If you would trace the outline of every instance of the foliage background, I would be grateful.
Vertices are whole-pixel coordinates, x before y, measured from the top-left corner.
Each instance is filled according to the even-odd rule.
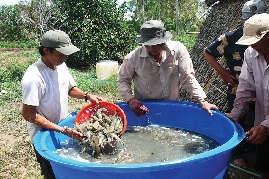
[[[73,43],[82,50],[72,56],[68,62],[70,66],[76,67],[87,66],[94,64],[100,60],[120,60],[129,52],[137,46],[135,42],[136,35],[139,34],[139,29],[144,21],[152,19],[157,19],[164,22],[168,30],[174,34],[174,40],[180,40],[180,37],[189,31],[197,31],[203,21],[205,16],[201,15],[201,9],[205,9],[200,0],[177,1],[171,0],[164,1],[158,0],[130,0],[120,5],[114,0],[33,0],[29,1],[22,1],[18,4],[10,6],[0,6],[0,44],[3,48],[5,42],[13,42],[14,46],[18,42],[24,42],[26,47],[37,47],[40,38],[45,31],[52,29],[59,29],[65,31],[71,38]]]

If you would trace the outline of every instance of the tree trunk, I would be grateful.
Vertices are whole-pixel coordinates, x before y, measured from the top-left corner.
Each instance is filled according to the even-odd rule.
[[[179,29],[179,19],[180,13],[178,0],[176,0],[175,4],[176,2],[176,34],[178,37]]]
[[[144,0],[142,0],[142,18],[143,24],[145,22],[144,11]]]

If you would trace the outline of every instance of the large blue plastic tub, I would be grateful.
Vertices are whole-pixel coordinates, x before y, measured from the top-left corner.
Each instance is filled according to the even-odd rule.
[[[186,129],[208,136],[221,144],[219,147],[191,157],[161,162],[137,164],[101,164],[80,162],[58,156],[54,151],[60,147],[62,142],[66,141],[68,137],[57,132],[43,130],[39,131],[35,138],[34,143],[37,150],[41,155],[49,160],[51,164],[57,179],[80,179],[84,178],[101,179],[163,179],[167,178],[172,179],[210,179],[217,178],[222,179],[224,176],[229,164],[232,149],[244,138],[244,132],[240,125],[231,121],[223,114],[217,111],[213,111],[214,116],[211,116],[197,105],[189,102],[171,101],[144,101],[144,104],[148,107],[150,111],[147,115],[140,117],[135,116],[126,103],[117,103],[123,109],[127,116],[128,126],[138,125],[143,126],[154,124]],[[72,116],[59,123],[59,125],[73,127],[73,122],[76,116]]]

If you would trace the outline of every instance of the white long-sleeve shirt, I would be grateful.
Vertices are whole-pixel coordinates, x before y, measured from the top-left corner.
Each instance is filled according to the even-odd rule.
[[[124,60],[120,68],[117,82],[119,90],[122,96],[124,101],[128,102],[131,98],[142,99],[165,99],[176,100],[180,99],[180,86],[184,89],[193,97],[195,101],[201,101],[205,99],[206,95],[197,80],[196,80],[192,62],[189,54],[185,46],[181,43],[177,41],[167,41],[165,48],[165,52],[162,59],[160,63],[156,62],[156,61],[148,52],[144,46],[139,47],[127,55]],[[132,85],[131,87],[132,80],[134,83],[134,94],[132,91]]]
[[[246,113],[248,109],[248,105],[253,98],[256,97],[255,108],[255,118],[254,125],[263,125],[269,128],[269,67],[263,56],[259,55],[257,51],[250,47],[245,51],[244,61],[239,79],[239,85],[237,89],[236,98],[234,103],[234,107],[231,112],[231,115],[234,117],[239,118]]]

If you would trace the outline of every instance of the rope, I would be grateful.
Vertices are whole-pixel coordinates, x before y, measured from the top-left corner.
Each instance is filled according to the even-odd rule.
[[[261,178],[261,176],[260,175],[249,171],[236,166],[230,163],[229,165],[231,165],[229,166],[240,171],[248,174],[256,177]]]

